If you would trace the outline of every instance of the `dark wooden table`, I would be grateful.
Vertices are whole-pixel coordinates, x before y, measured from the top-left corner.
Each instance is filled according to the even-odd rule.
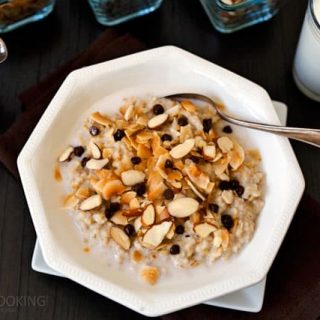
[[[307,3],[307,0],[291,0],[272,21],[231,35],[222,35],[214,30],[198,0],[166,0],[161,8],[152,14],[122,25],[118,28],[128,31],[152,47],[170,44],[179,46],[248,78],[264,87],[272,98],[287,103],[289,110],[288,124],[292,126],[320,127],[320,105],[304,97],[297,89],[292,78],[292,62]],[[70,281],[40,274],[31,270],[30,264],[36,236],[21,186],[0,165],[0,319],[78,319],[116,319],[137,318],[141,316]],[[105,29],[96,22],[86,0],[61,0],[57,2],[54,13],[45,20],[3,36],[11,53],[6,63],[0,66],[0,132],[4,131],[21,112],[17,94],[38,81],[87,46]],[[306,191],[315,199],[320,200],[320,151],[314,148],[294,141],[293,146],[306,179]],[[46,297],[45,306],[17,306],[8,308],[3,305],[4,298],[9,296],[18,297]],[[307,310],[304,314],[291,315],[289,319],[311,319]],[[244,317],[244,313],[234,312],[234,319],[238,316]],[[227,310],[223,312],[219,311],[219,316],[225,314],[232,312]],[[266,306],[270,307],[267,293]],[[213,316],[218,309],[212,308]]]

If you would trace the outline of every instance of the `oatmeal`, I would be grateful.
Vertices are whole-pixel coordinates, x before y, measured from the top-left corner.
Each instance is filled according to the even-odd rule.
[[[85,248],[99,247],[108,254],[113,262],[121,264],[128,263],[148,284],[154,284],[171,268],[190,268],[200,265],[209,265],[219,258],[227,258],[238,251],[252,238],[257,218],[263,206],[262,192],[263,174],[260,169],[260,158],[258,150],[245,150],[234,135],[231,126],[225,124],[210,106],[199,106],[188,100],[177,101],[166,99],[128,99],[120,109],[119,115],[113,118],[95,111],[86,121],[80,131],[76,144],[67,146],[58,157],[59,172],[69,192],[64,199],[64,205],[74,219],[82,234]]]

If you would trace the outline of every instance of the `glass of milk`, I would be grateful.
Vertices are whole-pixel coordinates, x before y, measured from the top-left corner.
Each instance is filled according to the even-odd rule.
[[[312,99],[320,102],[320,0],[309,0],[309,3],[299,41],[294,62],[293,75],[298,88],[307,96]]]

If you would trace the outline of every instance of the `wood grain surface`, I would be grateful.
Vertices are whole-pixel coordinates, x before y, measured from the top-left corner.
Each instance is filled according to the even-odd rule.
[[[220,34],[214,30],[198,0],[165,0],[161,8],[157,11],[149,15],[124,24],[117,28],[131,33],[151,47],[171,44],[181,47],[250,79],[265,88],[273,99],[285,102],[289,107],[288,125],[299,126],[320,128],[320,105],[304,97],[297,89],[292,78],[292,62],[308,0],[290,0],[274,19],[266,23],[229,35]],[[32,271],[30,264],[36,236],[21,186],[8,173],[4,168],[0,167],[0,320],[19,319],[60,319],[94,320],[99,319],[134,319],[143,317],[68,280],[43,275]],[[89,45],[105,28],[96,22],[89,6],[85,0],[59,0],[52,14],[45,20],[25,27],[3,36],[9,50],[9,58],[5,63],[0,65],[0,133],[6,130],[21,112],[21,107],[17,97],[19,93],[35,83]],[[306,179],[306,191],[316,200],[320,201],[320,150],[297,142],[292,144]],[[3,299],[10,296],[17,297],[44,297],[45,305],[2,307]],[[301,311],[297,314],[283,315],[282,319],[317,319],[320,315],[318,303],[312,310]],[[227,314],[234,319],[241,315],[241,319],[245,319],[247,314],[239,312],[222,311],[212,307],[212,319],[222,319]],[[274,302],[267,293],[265,308],[272,308]],[[313,293],[315,302],[319,301],[319,290]],[[276,285],[271,286],[267,281],[267,287],[278,289]],[[288,300],[296,304],[296,299]],[[251,314],[250,319],[256,319]]]

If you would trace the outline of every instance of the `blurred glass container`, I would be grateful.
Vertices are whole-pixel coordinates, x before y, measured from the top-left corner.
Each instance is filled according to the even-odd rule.
[[[37,21],[45,17],[52,12],[53,8],[54,8],[55,0],[0,0],[0,33],[4,33],[15,29],[28,23]]]
[[[126,21],[149,13],[159,8],[163,1],[164,0],[88,0],[95,15],[97,21],[103,25],[112,26]]]
[[[280,0],[200,0],[213,26],[219,31],[223,33],[230,33],[270,19],[279,11],[280,5],[284,1]]]

